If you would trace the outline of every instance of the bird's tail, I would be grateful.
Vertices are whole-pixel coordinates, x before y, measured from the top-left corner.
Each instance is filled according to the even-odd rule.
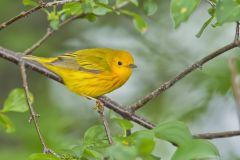
[[[27,55],[22,58],[24,59],[37,62],[41,64],[47,64],[52,62],[57,59],[55,58],[50,58],[40,57],[29,55]]]

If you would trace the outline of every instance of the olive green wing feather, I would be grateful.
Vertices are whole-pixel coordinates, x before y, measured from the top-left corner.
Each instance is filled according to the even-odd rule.
[[[106,56],[105,57],[103,53],[101,54],[100,55],[97,51],[94,55],[93,53],[88,51],[83,52],[81,51],[77,51],[79,52],[65,54],[65,55],[57,57],[58,58],[48,64],[50,64],[54,66],[60,67],[65,69],[82,71],[92,73],[96,73],[94,74],[100,73],[104,71],[110,70],[110,67],[107,61]]]

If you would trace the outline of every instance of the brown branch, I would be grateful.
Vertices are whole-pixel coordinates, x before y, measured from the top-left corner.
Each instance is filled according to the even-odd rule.
[[[58,30],[54,30],[50,28],[48,28],[47,31],[43,37],[35,43],[29,48],[24,51],[24,54],[28,55],[29,54],[30,54],[44,43],[51,35],[57,31]],[[79,18],[81,18],[85,16],[85,14],[83,14],[79,15],[73,16],[67,19],[60,23],[59,28],[60,28],[69,23]]]
[[[29,48],[24,51],[24,54],[27,55],[31,54],[33,51],[39,47],[40,47],[41,44],[45,42],[44,41],[48,40],[46,39],[48,38],[52,35],[55,30],[54,30],[49,27],[48,26],[47,31],[44,36],[35,43]]]
[[[30,14],[37,11],[43,7],[42,4],[39,5],[27,11],[22,11],[21,13],[14,17],[10,19],[5,22],[4,21],[1,25],[0,23],[0,30],[4,29],[4,28],[18,20],[24,17],[25,17]]]
[[[37,119],[39,115],[35,112],[33,107],[32,104],[30,96],[29,89],[28,85],[26,72],[25,69],[25,65],[23,61],[20,61],[19,66],[20,64],[21,75],[23,83],[23,87],[25,92],[26,98],[27,103],[29,108],[30,116],[29,122],[33,121],[34,125],[36,130],[41,143],[43,147],[43,153],[49,153],[53,154],[58,157],[59,157],[55,152],[48,148],[42,135],[40,129],[39,125],[38,127]]]
[[[104,106],[101,101],[97,100],[96,103],[96,107],[101,119],[103,123],[104,128],[106,133],[106,135],[108,139],[109,144],[111,145],[113,142],[109,127],[107,120],[104,114]]]
[[[236,22],[236,26],[235,37],[234,42],[240,41],[239,40],[239,32],[240,26],[239,28],[240,23],[238,22]]]
[[[133,113],[137,110],[141,108],[147,103],[154,98],[158,96],[163,92],[171,87],[177,82],[186,76],[190,73],[198,68],[201,68],[205,63],[222,54],[225,53],[225,52],[237,47],[240,47],[239,32],[239,27],[240,23],[238,22],[237,21],[236,26],[235,37],[233,42],[211,53],[198,61],[194,63],[190,66],[188,67],[174,78],[166,82],[160,86],[160,87],[149,93],[135,103],[129,106],[128,109]]]
[[[16,16],[10,19],[5,22],[4,21],[1,25],[0,23],[0,30],[4,29],[5,28],[11,24],[22,18],[23,18],[39,10],[39,9],[46,8],[57,5],[62,5],[66,3],[76,2],[80,2],[82,0],[62,0],[60,1],[56,1],[47,3],[41,2],[38,6],[34,7],[27,11],[23,11]]]
[[[147,121],[143,118],[131,113],[127,109],[120,105],[116,102],[105,96],[102,96],[97,99],[99,100],[108,108],[114,111],[119,114],[124,118],[132,121],[146,128],[151,129],[155,127],[155,125]],[[33,62],[29,61],[24,61],[26,67],[27,67],[44,75],[60,83],[63,83],[62,79],[59,76],[43,67]],[[240,131],[234,131],[232,132],[228,132],[210,133],[206,133],[193,135],[194,137],[199,138],[208,139],[221,138],[234,136],[238,136],[240,135]],[[0,57],[16,64],[19,64],[21,61],[21,55],[9,50],[0,47]]]
[[[147,103],[154,98],[158,96],[163,92],[173,86],[177,82],[186,76],[190,73],[198,68],[201,68],[203,64],[222,54],[227,51],[239,46],[240,45],[239,40],[237,43],[233,42],[217,50],[210,54],[198,61],[194,63],[179,74],[177,76],[161,85],[161,86],[148,94],[139,100],[134,104],[130,105],[129,108],[132,112],[134,112],[142,107]]]
[[[194,138],[209,139],[225,138],[236,136],[239,136],[240,134],[240,130],[236,130],[238,131],[228,131],[224,132],[208,133],[196,134],[193,136]]]

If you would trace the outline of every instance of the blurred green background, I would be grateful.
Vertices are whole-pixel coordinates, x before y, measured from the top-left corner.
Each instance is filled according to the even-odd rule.
[[[124,105],[131,104],[180,72],[189,65],[211,52],[232,41],[234,36],[235,24],[229,24],[216,28],[208,27],[200,39],[194,36],[208,17],[206,9],[209,4],[204,1],[191,18],[178,29],[174,29],[170,14],[170,2],[161,0],[158,11],[154,16],[146,17],[149,26],[148,31],[144,34],[139,33],[132,24],[131,20],[127,17],[111,14],[104,17],[98,18],[96,22],[89,22],[85,20],[78,20],[62,28],[38,49],[33,54],[40,56],[50,56],[85,48],[106,47],[127,50],[132,53],[138,66],[131,78],[123,87],[109,94],[111,98]],[[179,120],[186,122],[191,129],[193,133],[214,132],[232,130],[237,130],[239,126],[236,108],[231,89],[228,61],[229,56],[237,56],[237,50],[233,50],[211,61],[179,82],[173,87],[148,104],[137,113],[156,124],[166,121]],[[80,143],[87,128],[95,124],[101,124],[98,114],[93,110],[94,103],[67,90],[64,86],[37,73],[28,71],[30,89],[35,98],[34,107],[41,116],[39,120],[40,126],[50,148],[60,152]],[[33,126],[28,123],[29,113],[8,113],[16,128],[16,133],[8,134],[0,127],[0,160],[25,160],[32,153],[40,152],[41,146]],[[20,20],[0,32],[0,46],[16,51],[23,51],[29,47],[45,34],[48,23],[44,12],[38,12]],[[21,86],[21,79],[18,67],[10,62],[0,59],[0,108],[11,89]],[[222,160],[235,160],[240,159],[240,137],[211,140],[219,148]],[[0,23],[10,18],[27,8],[22,5],[21,1],[7,0],[0,0]],[[160,155],[164,160],[168,160],[174,150],[173,145],[160,141],[155,150],[155,155]],[[136,130],[142,127],[135,125]]]

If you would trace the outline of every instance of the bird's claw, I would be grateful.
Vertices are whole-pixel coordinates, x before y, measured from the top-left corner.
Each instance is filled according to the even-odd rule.
[[[97,100],[96,102],[96,106],[95,107],[96,111],[100,112],[101,113],[105,112],[104,111],[104,105],[101,101]]]
[[[31,123],[34,118],[39,118],[40,116],[41,115],[35,112],[33,112],[30,116],[28,120],[29,123]]]

